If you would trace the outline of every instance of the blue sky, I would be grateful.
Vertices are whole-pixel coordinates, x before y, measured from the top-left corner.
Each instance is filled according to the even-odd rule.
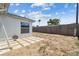
[[[75,13],[76,9],[76,4],[74,3],[15,3],[17,4],[13,3],[11,4],[10,5],[8,11],[10,13],[15,14],[20,16],[29,18],[34,20],[37,21],[33,23],[33,27],[34,26],[38,25],[38,20],[40,19],[41,20],[40,25],[41,26],[46,26],[47,25],[47,21],[50,19],[52,19],[56,18],[60,19],[61,23],[60,21],[60,24],[66,24],[75,23],[75,15],[76,11]]]

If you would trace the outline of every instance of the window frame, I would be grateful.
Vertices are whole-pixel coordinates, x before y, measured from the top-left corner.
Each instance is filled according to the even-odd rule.
[[[20,32],[21,34],[25,34],[30,33],[30,24],[27,22],[20,22]],[[24,25],[26,28],[27,26],[26,30],[28,31],[24,32],[22,31],[23,27],[22,29],[22,23],[26,23],[27,25],[28,26]]]

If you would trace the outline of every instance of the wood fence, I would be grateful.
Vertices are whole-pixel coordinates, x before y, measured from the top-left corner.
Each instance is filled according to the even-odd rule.
[[[61,25],[49,26],[45,26],[33,27],[33,31],[36,32],[41,32],[45,33],[58,34],[65,35],[74,36],[76,31],[75,32],[76,24],[67,24],[65,25]],[[78,29],[77,34],[79,37],[79,24],[76,26],[78,26],[77,29]]]

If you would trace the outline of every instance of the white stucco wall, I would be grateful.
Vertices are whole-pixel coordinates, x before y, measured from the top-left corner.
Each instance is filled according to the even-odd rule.
[[[4,24],[7,34],[9,38],[12,38],[13,35],[18,35],[20,38],[25,37],[29,35],[31,35],[32,31],[32,23],[30,22],[28,22],[30,26],[29,28],[29,30],[30,28],[29,33],[23,34],[21,34],[21,29],[20,25],[21,27],[20,22],[22,22],[13,17],[8,16],[0,15],[0,22],[2,22]],[[0,27],[0,39],[5,38],[5,37],[1,24]],[[26,22],[28,21],[23,21]]]

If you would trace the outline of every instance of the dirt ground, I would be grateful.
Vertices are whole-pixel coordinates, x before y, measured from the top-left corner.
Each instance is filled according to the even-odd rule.
[[[39,42],[37,42],[28,46],[14,50],[11,51],[6,53],[2,54],[2,56],[75,56],[79,55],[79,42],[77,38],[78,37],[66,36],[62,35],[52,34],[40,33],[34,32],[33,31],[32,36],[43,38],[45,39]]]

